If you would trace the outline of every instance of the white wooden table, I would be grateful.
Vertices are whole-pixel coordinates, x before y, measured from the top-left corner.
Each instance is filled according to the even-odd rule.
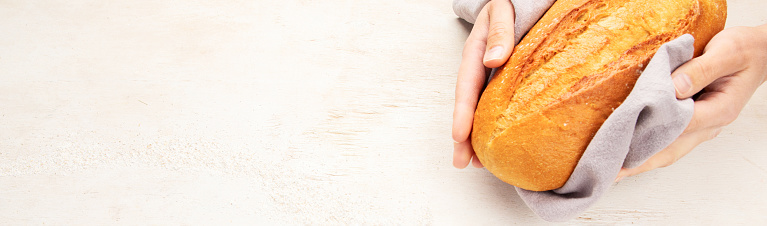
[[[338,0],[228,1],[172,0],[162,1],[0,0],[0,211],[0,225],[50,224],[157,224],[162,225],[227,223],[244,224],[414,224],[499,225],[544,223],[524,205],[510,186],[502,183],[483,169],[456,170],[451,166],[452,146],[450,135],[455,80],[462,44],[470,28],[453,14],[450,0],[404,1],[344,1]],[[570,223],[720,224],[767,223],[767,87],[760,88],[735,122],[725,128],[719,137],[702,145],[672,166],[623,180],[609,191],[592,209]],[[767,24],[767,2],[759,0],[730,0],[728,26]]]

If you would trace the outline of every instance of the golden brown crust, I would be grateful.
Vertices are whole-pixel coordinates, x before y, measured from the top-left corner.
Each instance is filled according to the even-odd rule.
[[[686,33],[691,33],[695,38],[696,55],[700,54],[709,39],[723,28],[726,11],[724,0],[608,1],[584,0],[560,0],[546,13],[514,50],[512,56],[491,81],[481,97],[475,116],[472,134],[472,144],[480,160],[487,169],[503,181],[527,190],[541,191],[559,188],[566,182],[591,139],[604,121],[627,96],[644,66],[661,45]]]

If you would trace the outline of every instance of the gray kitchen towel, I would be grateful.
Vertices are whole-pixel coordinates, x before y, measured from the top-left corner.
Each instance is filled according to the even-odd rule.
[[[693,103],[691,99],[680,100],[676,99],[675,90],[670,74],[680,65],[692,58],[694,38],[687,34],[661,46],[640,76],[634,88],[627,98],[608,118],[598,131],[588,146],[569,179],[563,187],[550,191],[538,192],[515,188],[522,199],[541,218],[548,221],[566,221],[579,215],[599,199],[613,183],[621,167],[632,168],[639,166],[651,156],[666,147],[682,133],[691,119],[693,112]]]

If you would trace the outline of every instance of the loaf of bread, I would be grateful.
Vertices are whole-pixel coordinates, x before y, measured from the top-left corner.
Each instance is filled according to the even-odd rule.
[[[645,66],[661,45],[687,33],[694,36],[695,56],[700,55],[707,42],[724,27],[726,16],[726,4],[724,0],[558,0],[515,48],[508,62],[498,70],[481,96],[474,118],[471,141],[479,159],[490,172],[505,182],[527,190],[542,191],[559,188],[567,181],[593,136],[611,113],[625,100]]]

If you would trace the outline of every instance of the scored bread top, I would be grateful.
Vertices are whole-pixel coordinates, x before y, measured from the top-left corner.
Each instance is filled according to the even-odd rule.
[[[726,9],[724,0],[643,0],[633,1],[561,0],[556,2],[527,35],[515,48],[510,59],[496,74],[482,95],[476,111],[472,137],[472,144],[480,160],[488,170],[507,183],[529,190],[540,191],[559,188],[566,182],[590,140],[607,117],[627,96],[645,65],[661,45],[689,32],[696,38],[695,51],[698,55],[710,38],[723,28]]]

